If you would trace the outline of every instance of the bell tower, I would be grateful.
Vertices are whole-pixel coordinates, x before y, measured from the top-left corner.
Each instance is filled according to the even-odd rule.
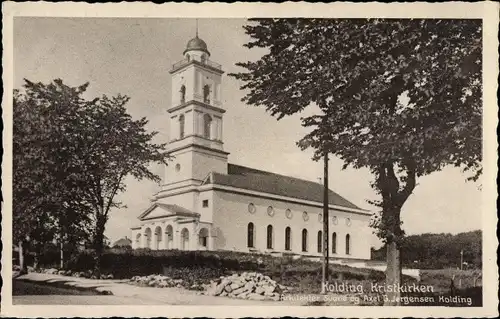
[[[172,79],[171,103],[168,109],[170,128],[168,152],[173,159],[166,168],[162,190],[178,189],[182,187],[200,185],[210,172],[218,172],[227,175],[227,161],[228,153],[223,150],[223,116],[226,111],[222,108],[221,89],[221,83],[223,72],[221,65],[210,60],[210,53],[206,43],[199,37],[196,31],[196,36],[188,41],[182,60],[174,64],[170,72]]]

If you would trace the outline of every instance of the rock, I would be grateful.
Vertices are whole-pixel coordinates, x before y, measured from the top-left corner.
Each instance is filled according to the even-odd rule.
[[[230,285],[226,285],[228,286],[225,286],[224,290],[228,293],[231,293],[232,291],[232,289]]]
[[[227,296],[227,292],[223,291],[219,296],[223,297]]]
[[[250,292],[252,292],[255,287],[255,283],[252,281],[250,281],[246,283],[244,287],[245,289],[246,290]]]
[[[225,286],[223,282],[221,283],[220,284],[216,286],[215,293],[214,295],[220,295],[224,290]]]
[[[271,300],[276,301],[280,301],[281,299],[281,298],[280,294],[275,294],[277,293],[273,294],[273,296],[271,296]]]
[[[239,288],[234,290],[231,292],[235,295],[239,295],[247,291],[245,288],[246,287],[241,287]]]
[[[247,299],[247,298],[249,294],[249,292],[244,292],[240,294],[237,296],[237,298],[242,299]]]
[[[248,295],[247,299],[252,300],[264,300],[267,298],[264,296],[256,293],[252,293]]]
[[[183,286],[179,283],[175,286],[178,288],[182,288]]]
[[[265,289],[262,287],[258,287],[255,289],[255,293],[261,295],[263,295],[265,293]]]
[[[275,290],[275,286],[270,285],[265,287],[264,286],[265,292],[265,293],[272,294]]]
[[[112,274],[108,274],[106,279],[114,279],[114,276]]]
[[[244,286],[244,283],[240,281],[235,281],[237,282],[234,282],[229,286],[234,290]]]

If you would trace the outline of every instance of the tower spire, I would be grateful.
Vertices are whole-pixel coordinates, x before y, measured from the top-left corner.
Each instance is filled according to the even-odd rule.
[[[196,36],[198,39],[198,20],[196,17]]]

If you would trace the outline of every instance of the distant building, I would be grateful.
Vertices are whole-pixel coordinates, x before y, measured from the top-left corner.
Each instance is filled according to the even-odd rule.
[[[132,248],[198,250],[228,250],[277,254],[286,252],[315,258],[322,254],[322,236],[323,184],[228,163],[228,154],[223,148],[223,118],[226,111],[222,106],[222,90],[221,81],[223,73],[221,66],[209,60],[210,53],[205,42],[197,36],[189,41],[184,52],[184,59],[174,65],[170,73],[172,77],[171,106],[168,110],[170,117],[170,139],[168,150],[174,161],[166,167],[161,190],[155,194],[152,205],[139,216],[139,226],[132,228]],[[331,190],[329,194],[330,252],[331,257],[362,259],[370,259],[370,234],[369,222],[371,213],[358,207]]]
[[[125,238],[122,238],[116,241],[112,246],[112,248],[123,248],[132,247],[132,240],[125,236]]]

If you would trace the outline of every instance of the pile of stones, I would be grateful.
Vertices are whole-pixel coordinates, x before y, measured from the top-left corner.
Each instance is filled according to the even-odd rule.
[[[172,287],[181,288],[186,288],[194,290],[198,290],[202,289],[201,286],[195,285],[197,284],[190,285],[182,279],[174,279],[168,276],[156,274],[157,275],[141,276],[135,276],[131,278],[129,283],[136,285],[143,286],[155,287],[160,288],[168,288]]]
[[[206,288],[205,294],[215,296],[224,296],[242,299],[257,300],[270,300],[279,301],[282,294],[289,292],[289,289],[273,280],[268,276],[264,276],[263,274],[254,272],[246,272],[239,274],[235,274],[226,277],[222,277],[216,281],[212,281]]]

